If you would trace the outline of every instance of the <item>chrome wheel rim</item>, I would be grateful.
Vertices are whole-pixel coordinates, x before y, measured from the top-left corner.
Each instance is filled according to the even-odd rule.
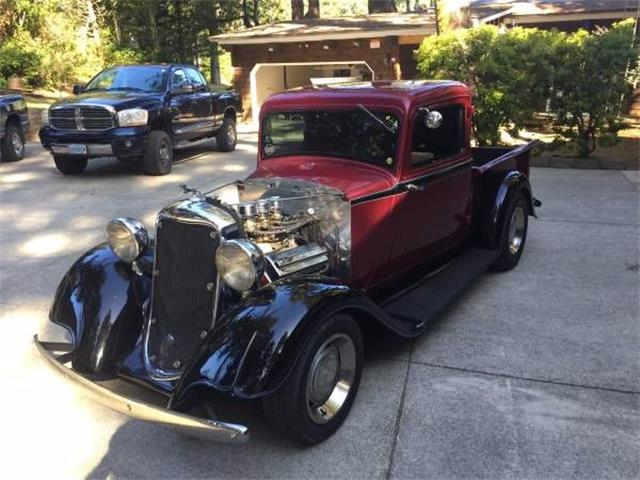
[[[158,152],[159,155],[162,163],[164,164],[168,164],[169,162],[169,154],[168,147],[166,144],[162,144],[159,149]]]
[[[235,129],[233,125],[229,125],[227,128],[227,132],[228,138],[230,144],[234,144],[236,141],[236,134]]]
[[[24,148],[24,144],[19,134],[14,132],[12,135],[11,139],[11,143],[15,153],[18,156],[22,154]]]
[[[356,351],[355,346],[351,338],[344,334],[335,334],[326,340],[317,351],[313,359],[307,379],[306,396],[306,404],[311,420],[318,424],[326,423],[336,416],[346,402],[352,387],[356,370]]]
[[[525,228],[525,222],[526,214],[523,207],[519,205],[514,210],[511,217],[509,227],[509,235],[508,240],[509,250],[512,255],[517,254],[521,247],[524,240]]]

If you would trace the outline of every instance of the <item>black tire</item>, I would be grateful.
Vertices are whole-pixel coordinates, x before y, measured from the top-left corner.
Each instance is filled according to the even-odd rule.
[[[82,158],[54,155],[54,162],[58,170],[65,175],[73,175],[82,173],[85,169],[88,162],[88,158]]]
[[[511,197],[505,213],[505,220],[500,239],[500,256],[494,263],[491,268],[497,271],[507,271],[513,269],[518,263],[524,249],[526,241],[528,226],[528,212],[529,210],[526,195],[522,190]]]
[[[219,151],[230,152],[235,150],[237,141],[237,136],[236,123],[234,119],[230,117],[225,117],[221,126],[216,135],[217,147]]]
[[[172,170],[173,156],[173,148],[171,139],[165,131],[159,130],[155,130],[150,133],[147,145],[144,151],[142,159],[143,171],[146,175],[151,175],[156,176],[168,174]]]
[[[3,137],[0,147],[2,155],[2,162],[13,162],[18,161],[24,158],[24,142],[25,144],[24,134],[22,130],[18,125],[10,124],[6,126],[4,139]]]
[[[320,320],[310,333],[293,369],[284,384],[272,394],[263,399],[263,406],[267,420],[281,434],[300,444],[311,445],[321,442],[333,434],[340,426],[348,415],[357,393],[362,372],[363,356],[363,345],[362,336],[357,322],[346,314],[337,314]],[[316,383],[310,380],[312,365],[317,366],[313,378],[325,387],[329,386],[331,392],[325,401],[338,391],[337,379],[343,375],[341,368],[346,365],[350,365],[355,360],[355,367],[344,370],[353,372],[346,381],[351,385],[341,406],[329,416],[323,406],[328,405],[320,399],[319,406],[312,406],[309,388]],[[353,348],[344,353],[339,348],[335,349],[338,359],[336,372],[331,381],[326,382],[327,378],[320,373],[318,358],[322,358],[321,352],[327,351],[327,343],[335,339],[347,343],[349,338]],[[323,418],[319,421],[314,419],[313,415]]]

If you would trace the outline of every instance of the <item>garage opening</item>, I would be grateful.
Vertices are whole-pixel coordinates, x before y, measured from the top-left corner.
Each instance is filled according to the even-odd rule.
[[[297,63],[278,63],[256,64],[250,74],[250,80],[252,116],[253,122],[257,124],[259,117],[260,108],[265,99],[272,94],[293,88],[310,85],[318,86],[342,82],[365,81],[374,80],[374,72],[365,61],[355,61],[353,62],[341,62],[323,63],[319,62]]]

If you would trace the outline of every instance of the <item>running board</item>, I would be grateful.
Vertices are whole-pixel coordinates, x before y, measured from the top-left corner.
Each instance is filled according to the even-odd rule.
[[[471,248],[459,257],[444,267],[425,278],[419,283],[387,300],[381,307],[386,313],[404,326],[413,330],[413,335],[417,335],[442,312],[444,308],[469,286],[472,281],[484,273],[488,268],[499,256],[499,251]]]

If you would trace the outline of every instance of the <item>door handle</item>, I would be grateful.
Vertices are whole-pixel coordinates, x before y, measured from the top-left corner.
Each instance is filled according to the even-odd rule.
[[[406,190],[406,191],[411,192],[423,191],[425,188],[424,186],[413,184],[415,183],[408,183],[404,185]]]

